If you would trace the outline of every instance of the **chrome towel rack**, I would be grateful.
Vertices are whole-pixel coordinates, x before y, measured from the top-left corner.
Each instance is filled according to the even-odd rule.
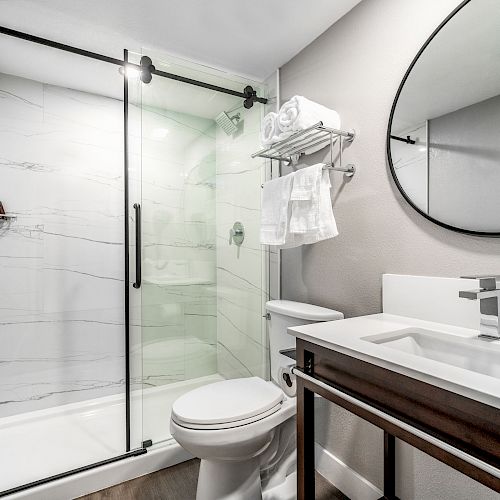
[[[344,142],[352,142],[356,135],[354,130],[350,131],[346,131],[325,127],[321,121],[312,126],[297,132],[285,139],[275,143],[251,155],[252,158],[259,157],[285,162],[288,165],[296,165],[301,157],[305,154],[312,148],[323,145],[325,146],[330,145],[330,162],[325,164],[324,169],[344,172],[347,177],[352,177],[356,170],[355,166],[351,164],[343,166],[342,161],[342,152]],[[336,141],[339,146],[338,165],[335,164],[333,150]]]

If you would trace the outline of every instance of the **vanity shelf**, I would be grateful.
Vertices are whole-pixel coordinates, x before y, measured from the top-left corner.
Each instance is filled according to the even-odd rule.
[[[301,157],[307,153],[311,148],[330,145],[330,162],[325,164],[326,169],[344,172],[348,176],[354,175],[355,171],[355,166],[351,164],[342,167],[342,151],[344,142],[352,142],[356,136],[354,131],[347,132],[342,130],[334,129],[324,126],[322,122],[319,122],[310,127],[295,133],[289,137],[251,155],[252,158],[260,157],[285,162],[288,164],[296,165]],[[333,149],[337,138],[339,146],[338,165],[335,165],[333,157]]]

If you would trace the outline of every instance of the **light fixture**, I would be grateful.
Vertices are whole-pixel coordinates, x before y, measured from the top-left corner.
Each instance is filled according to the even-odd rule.
[[[140,78],[142,82],[147,84],[151,82],[152,78],[152,74],[155,70],[155,66],[152,64],[152,60],[146,56],[142,56],[140,60],[140,64],[138,65],[128,63],[124,63],[124,65],[119,67],[120,74],[124,75],[128,78]]]
[[[127,78],[139,78],[141,75],[141,71],[138,67],[130,65],[126,65],[128,66],[120,66],[119,69],[119,73],[122,75],[126,75]]]

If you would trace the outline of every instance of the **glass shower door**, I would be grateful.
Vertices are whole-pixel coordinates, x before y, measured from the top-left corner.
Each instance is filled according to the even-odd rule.
[[[263,166],[259,160],[251,160],[250,153],[257,149],[262,109],[259,105],[250,110],[243,109],[243,99],[204,88],[154,75],[151,83],[141,85],[141,169],[142,259],[141,314],[142,338],[143,436],[155,444],[170,439],[169,424],[172,403],[177,397],[198,386],[231,377],[256,375],[268,377],[268,353],[263,308],[267,295],[265,273],[265,254],[258,241],[258,226]],[[249,82],[231,78],[222,72],[169,57],[155,56],[148,53],[157,69],[240,91]],[[230,245],[229,232],[236,221],[244,225],[245,239],[241,246]],[[224,112],[236,127],[230,134],[220,126]]]
[[[123,79],[116,66],[10,37],[1,36],[0,79],[0,199],[7,216],[0,216],[0,417],[0,492],[121,455],[126,451],[125,387],[124,214]]]

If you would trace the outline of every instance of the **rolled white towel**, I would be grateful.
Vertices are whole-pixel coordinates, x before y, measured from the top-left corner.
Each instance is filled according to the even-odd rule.
[[[278,138],[279,132],[277,125],[277,113],[273,112],[268,112],[263,119],[261,127],[261,142],[263,146],[268,146],[275,142],[279,140]]]
[[[291,131],[287,132],[283,132],[279,130],[277,123],[277,119],[278,115],[274,112],[269,112],[271,113],[266,114],[262,121],[261,130],[261,142],[264,147],[270,146],[275,143],[285,139],[294,133]]]
[[[336,129],[340,129],[341,123],[340,117],[337,112],[318,103],[312,101],[302,96],[294,96],[282,105],[278,114],[277,121],[278,127],[280,132],[295,132],[309,127],[320,121],[327,127]]]

